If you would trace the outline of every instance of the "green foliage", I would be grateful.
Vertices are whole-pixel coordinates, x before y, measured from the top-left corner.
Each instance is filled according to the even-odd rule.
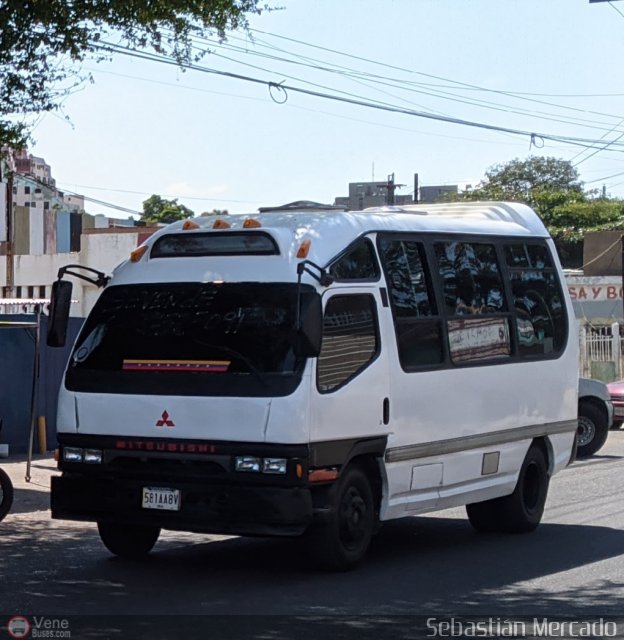
[[[553,211],[548,222],[545,221],[553,237],[560,240],[575,241],[581,240],[587,232],[624,229],[624,201],[618,200],[611,200],[591,200],[584,202],[570,202],[556,207]]]
[[[143,213],[140,219],[148,224],[163,223],[168,224],[179,220],[183,220],[194,216],[194,212],[182,204],[178,204],[177,199],[167,200],[155,194],[143,202]]]
[[[488,170],[483,181],[472,191],[466,197],[472,200],[502,200],[523,202],[533,208],[544,218],[556,207],[569,202],[576,202],[585,200],[582,186],[577,171],[569,161],[548,157],[544,158],[533,156],[524,160],[516,159],[504,164],[496,165]]]
[[[201,217],[217,216],[224,215],[229,215],[229,214],[228,210],[213,209],[212,211],[206,211],[201,213],[200,216]]]
[[[101,47],[109,36],[117,43],[133,48],[150,47],[157,52],[173,56],[179,62],[193,60],[206,53],[193,48],[192,36],[216,33],[224,39],[226,30],[247,27],[247,14],[260,13],[265,7],[259,5],[260,0],[35,0],[0,0],[2,23],[0,30],[0,145],[23,146],[28,138],[28,127],[20,118],[27,114],[46,112],[57,108],[60,100],[85,80],[80,74],[80,63],[89,58],[101,59],[106,56]]]
[[[499,200],[518,201],[529,205],[538,213],[556,242],[574,244],[580,242],[587,232],[618,229],[624,229],[624,201],[595,198],[595,192],[585,192],[579,178],[578,172],[569,161],[553,158],[530,157],[525,160],[515,159],[507,163],[494,166],[487,171],[484,180],[473,190],[463,195],[464,199],[477,200]]]

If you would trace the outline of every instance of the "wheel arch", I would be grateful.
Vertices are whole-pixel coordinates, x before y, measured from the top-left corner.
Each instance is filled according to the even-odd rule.
[[[359,467],[365,474],[369,481],[373,495],[375,507],[375,512],[376,520],[379,521],[380,514],[383,495],[383,479],[381,471],[381,463],[383,458],[383,454],[371,452],[358,455],[350,459],[349,463],[343,467],[355,465]]]
[[[541,449],[545,457],[549,477],[553,475],[554,472],[555,460],[554,448],[550,440],[551,439],[546,436],[534,438],[530,446],[535,445]]]
[[[588,405],[593,407],[598,410],[608,423],[608,415],[606,407],[604,401],[594,396],[584,396],[579,398],[578,403],[578,412],[580,416],[581,410],[583,406]]]

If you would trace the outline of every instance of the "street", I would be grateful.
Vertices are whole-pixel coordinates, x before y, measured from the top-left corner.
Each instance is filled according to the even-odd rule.
[[[458,615],[517,616],[570,616],[577,617],[621,615],[624,598],[624,431],[611,432],[604,448],[591,459],[576,463],[552,479],[544,520],[534,534],[515,536],[478,534],[470,528],[463,507],[387,523],[375,539],[367,563],[347,574],[326,574],[309,567],[296,542],[270,539],[246,539],[163,532],[154,552],[145,561],[129,562],[112,557],[100,542],[94,524],[57,521],[49,519],[47,486],[55,465],[50,456],[34,460],[30,485],[24,482],[25,462],[0,461],[16,484],[14,508],[0,526],[0,614],[27,615],[172,614],[176,616],[262,614],[332,616]]]

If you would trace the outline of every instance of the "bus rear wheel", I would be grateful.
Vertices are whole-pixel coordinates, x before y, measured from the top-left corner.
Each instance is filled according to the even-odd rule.
[[[507,496],[486,501],[467,505],[466,509],[470,523],[477,531],[484,532],[526,533],[534,530],[540,523],[543,513],[547,496],[549,480],[547,463],[543,448],[536,444],[531,444],[521,468],[516,486],[513,493]]]
[[[355,566],[366,556],[375,526],[376,517],[373,494],[370,482],[363,470],[357,466],[350,466],[345,471],[332,491],[329,520],[322,525],[314,527],[307,536],[308,546],[315,559],[322,568],[335,571],[345,571]]]
[[[100,537],[103,543],[109,551],[115,555],[129,559],[142,557],[148,554],[154,546],[160,534],[160,528],[151,526],[134,525],[112,522],[98,522],[97,524]]]

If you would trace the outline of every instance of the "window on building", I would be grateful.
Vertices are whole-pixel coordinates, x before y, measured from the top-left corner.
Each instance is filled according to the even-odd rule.
[[[42,192],[41,188],[35,188],[34,193],[36,194],[40,194]]]
[[[34,298],[34,286],[28,286],[27,289],[27,298],[32,299]]]
[[[49,210],[49,205],[50,205],[49,201],[44,201],[43,205],[43,209],[45,210]]]
[[[567,331],[567,320],[561,292],[556,273],[546,246],[533,244],[515,244],[505,246],[505,255],[510,275],[517,321],[517,336],[519,353],[526,357],[554,356],[560,352],[564,345]]]
[[[17,186],[13,186],[12,188],[12,192],[15,196],[17,194],[18,190]]]
[[[40,300],[41,299],[45,299],[46,297],[46,287],[45,285],[41,285],[40,287],[39,285],[39,292],[38,292]]]
[[[331,392],[344,385],[364,370],[375,358],[379,349],[378,329],[375,302],[372,295],[336,295],[327,302],[324,315],[322,345],[317,364],[317,385],[320,392]]]
[[[366,238],[363,238],[350,248],[331,265],[329,269],[329,274],[336,280],[376,280],[379,276],[379,270],[373,246],[370,240]]]
[[[388,286],[400,361],[402,368],[408,370],[424,366],[430,366],[442,363],[444,358],[441,333],[441,323],[433,293],[430,276],[422,243],[412,240],[381,236],[379,240],[379,251]]]
[[[30,194],[30,186],[26,185],[25,187],[24,185],[24,193],[26,194]]]

